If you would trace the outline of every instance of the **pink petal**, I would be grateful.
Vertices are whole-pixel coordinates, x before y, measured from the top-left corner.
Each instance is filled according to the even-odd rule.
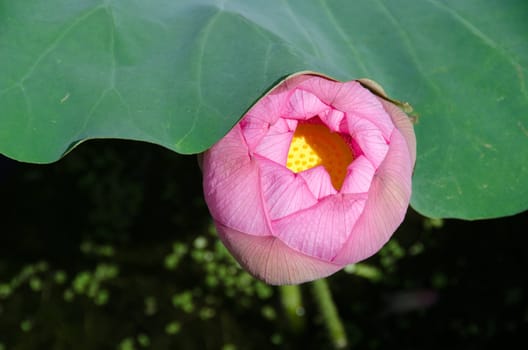
[[[340,193],[363,193],[368,192],[370,187],[373,176],[375,172],[375,169],[370,161],[365,158],[365,156],[361,155],[352,162],[349,166],[347,170],[347,176],[346,176],[340,191]]]
[[[348,99],[352,89],[343,88],[345,87],[344,83],[334,81],[317,76],[313,76],[299,84],[297,88],[299,88],[310,92],[317,96],[322,102],[335,108],[339,109],[340,103],[343,98]],[[338,105],[335,104],[337,101]]]
[[[413,125],[408,115],[403,112],[400,108],[392,103],[380,98],[379,99],[385,109],[392,119],[395,125],[400,131],[407,143],[411,156],[412,163],[414,164],[416,159],[416,138]]]
[[[212,216],[218,222],[246,233],[253,235],[271,235],[271,230],[260,188],[260,172],[256,160],[249,156],[247,147],[242,136],[239,125],[237,125],[222,139],[204,154],[202,167],[204,176],[203,183],[205,198]]]
[[[273,222],[272,225],[276,236],[291,248],[310,256],[316,257],[330,262],[347,240],[356,222],[362,211],[365,204],[365,196],[358,195],[338,194],[323,199],[316,205],[309,208]]]
[[[368,198],[363,212],[345,245],[333,261],[339,264],[347,264],[357,262],[370,256],[379,250],[387,241],[404,219],[409,204],[411,193],[411,179],[413,164],[406,141],[399,131],[395,129],[391,138],[391,146],[385,159],[375,174],[368,194]]]
[[[283,81],[280,86],[284,88],[285,90],[292,91],[305,81],[313,78],[314,76],[315,75],[305,74],[294,74]]]
[[[310,191],[303,178],[298,176],[285,167],[271,161],[263,159],[259,159],[259,163],[261,178],[261,187],[265,202],[269,212],[270,219],[275,220],[317,204],[317,200]]]
[[[293,120],[284,119],[280,118],[272,125],[271,125],[266,135],[261,139],[259,144],[254,149],[255,153],[281,164],[286,164],[289,149],[291,142],[297,123],[297,121]]]
[[[330,195],[336,194],[337,192],[333,186],[331,180],[330,176],[326,170],[323,166],[318,166],[298,173],[305,181],[309,188],[311,192],[318,200],[327,196]]]
[[[244,119],[240,121],[240,126],[244,136],[249,149],[252,150],[258,145],[269,130],[270,124],[266,121],[246,115]]]
[[[384,159],[387,153],[389,146],[382,133],[377,127],[369,121],[363,118],[355,116],[354,114],[347,114],[348,127],[350,135],[359,146],[366,157],[373,165],[376,169]]]
[[[246,114],[240,123],[247,143],[252,150],[267,133],[270,126],[271,125],[275,124],[278,119],[285,114],[288,109],[288,99],[291,93],[285,90],[284,86],[279,86],[274,90],[257,102]]]
[[[272,124],[288,110],[288,103],[291,91],[286,90],[284,86],[280,85],[256,102],[246,115],[252,118],[259,119],[268,123],[268,124]]]
[[[331,106],[336,109],[346,113],[353,113],[368,120],[379,128],[386,139],[389,138],[394,127],[392,121],[375,95],[356,81],[344,82],[337,82],[318,77],[313,77],[299,84],[298,88],[308,91],[315,95],[324,103]]]
[[[297,89],[291,94],[289,102],[290,104],[290,109],[288,113],[288,117],[297,119],[301,120],[305,120],[316,116],[326,110],[330,110],[329,106],[328,106],[321,102],[315,95],[311,93],[300,89]]]
[[[231,253],[241,265],[255,277],[273,285],[297,284],[325,277],[330,275],[341,269],[343,266],[319,260],[300,253],[288,247],[278,239],[274,237],[263,237],[251,236],[229,228],[218,223],[216,223],[219,235],[224,244]]]
[[[345,117],[345,114],[341,111],[333,109],[329,110],[327,110],[320,114],[319,115],[320,118],[331,131],[336,132],[344,132],[341,128],[342,123]]]

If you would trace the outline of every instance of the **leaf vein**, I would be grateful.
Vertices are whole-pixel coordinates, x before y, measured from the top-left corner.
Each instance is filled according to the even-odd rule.
[[[528,99],[528,92],[524,80],[524,76],[518,68],[523,66],[511,55],[504,48],[478,28],[467,18],[463,16],[458,12],[444,4],[434,0],[426,0],[430,3],[440,9],[441,9],[449,14],[473,35],[482,41],[484,44],[497,51],[509,62],[518,73],[520,89],[524,97]]]
[[[312,48],[313,51],[316,55],[319,58],[323,56],[319,46],[317,46],[308,32],[299,20],[294,11],[292,11],[291,7],[288,1],[285,1],[284,3],[288,14],[289,16],[305,37]]]
[[[414,45],[407,32],[393,14],[389,10],[384,4],[381,0],[376,0],[376,3],[382,12],[388,20],[388,22],[392,24],[401,38],[406,48],[408,53],[416,68],[420,74],[429,86],[439,95],[441,94],[441,90],[435,82],[429,78],[429,75],[425,73],[425,70],[417,53]]]
[[[19,82],[16,84],[23,84],[32,74],[36,68],[45,57],[49,55],[66,36],[75,28],[103,7],[101,6],[97,6],[92,9],[81,16],[75,18],[73,22],[67,27],[47,46],[45,50],[41,52],[33,63],[28,69],[25,74],[21,77]]]
[[[359,66],[363,71],[366,77],[370,76],[369,70],[366,65],[354,44],[349,37],[343,30],[337,19],[330,8],[325,0],[321,0],[320,2],[323,8],[325,13],[329,19],[334,25],[333,27],[339,35],[345,42],[355,58]]]

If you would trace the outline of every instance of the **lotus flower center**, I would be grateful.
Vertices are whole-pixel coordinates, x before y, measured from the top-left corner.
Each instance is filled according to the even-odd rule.
[[[329,174],[333,185],[336,190],[340,190],[345,178],[348,165],[352,162],[354,158],[352,150],[345,140],[337,133],[331,132],[324,124],[315,124],[299,123],[294,133],[289,149],[287,163],[287,168],[296,173],[321,165],[324,167]]]

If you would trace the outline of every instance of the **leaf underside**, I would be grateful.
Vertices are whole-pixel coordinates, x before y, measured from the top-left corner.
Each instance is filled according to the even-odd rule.
[[[0,152],[12,158],[28,162],[44,163],[55,161],[81,141],[93,138],[120,138],[151,142],[180,153],[189,154],[204,151],[225,134],[253,103],[280,79],[294,72],[307,70],[319,72],[343,81],[366,77],[379,82],[391,97],[411,103],[417,116],[418,157],[414,177],[412,206],[427,216],[473,219],[509,215],[528,208],[528,102],[527,73],[528,67],[527,24],[528,2],[521,0],[423,0],[374,0],[268,1],[228,0],[150,1],[82,0],[18,1],[0,0]]]

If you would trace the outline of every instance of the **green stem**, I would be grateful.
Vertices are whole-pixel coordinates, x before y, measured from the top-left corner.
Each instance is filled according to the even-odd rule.
[[[321,279],[312,282],[312,287],[315,300],[319,307],[320,312],[326,325],[329,335],[335,349],[342,349],[347,348],[348,342],[344,327],[338,313],[334,302],[326,279]]]
[[[279,287],[280,292],[280,296],[281,302],[285,311],[288,321],[293,332],[299,333],[303,330],[304,326],[304,308],[302,304],[302,297],[299,285],[284,285]]]

